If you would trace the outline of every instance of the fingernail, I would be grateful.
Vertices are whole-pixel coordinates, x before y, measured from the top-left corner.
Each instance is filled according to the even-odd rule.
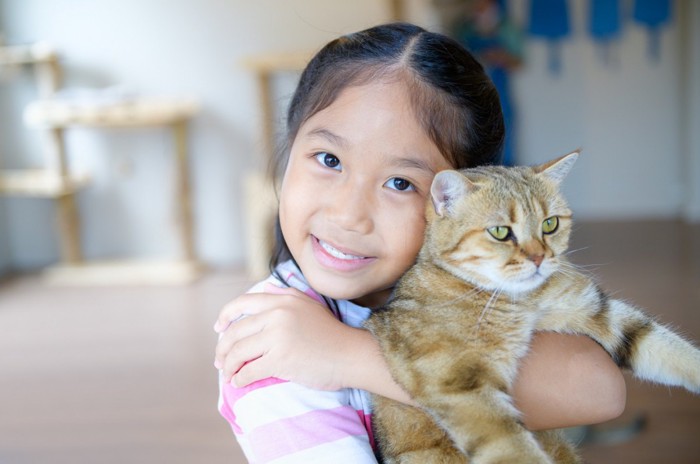
[[[218,333],[219,331],[220,333],[221,329],[219,321],[217,320],[214,325],[213,328],[214,331]]]
[[[221,362],[217,359],[215,359],[214,364],[215,368],[220,370],[223,367]]]

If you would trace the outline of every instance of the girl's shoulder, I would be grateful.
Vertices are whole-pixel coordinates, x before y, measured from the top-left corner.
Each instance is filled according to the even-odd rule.
[[[336,300],[325,297],[314,290],[305,278],[303,274],[294,261],[288,260],[277,265],[272,273],[269,277],[253,286],[247,293],[259,293],[264,292],[265,285],[269,283],[281,287],[289,287],[297,289],[326,307],[333,313],[336,318],[349,325],[355,327],[361,327],[371,312],[370,308],[365,308],[347,300]]]
[[[304,278],[301,272],[293,261],[289,260],[277,265],[273,271],[268,277],[252,286],[246,293],[263,293],[266,285],[271,284],[280,287],[292,287],[305,292],[310,287]]]

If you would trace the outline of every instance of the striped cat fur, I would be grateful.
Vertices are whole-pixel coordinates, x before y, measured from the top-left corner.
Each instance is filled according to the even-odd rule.
[[[569,262],[566,257],[573,216],[558,187],[580,154],[575,152],[537,167],[487,167],[438,173],[432,185],[424,244],[415,265],[401,278],[386,306],[374,312],[365,325],[378,340],[394,378],[421,407],[408,406],[379,396],[374,397],[374,429],[385,463],[481,463],[581,463],[573,447],[555,431],[531,432],[525,428],[509,394],[521,359],[526,354],[534,331],[549,331],[586,335],[597,341],[621,368],[629,369],[640,379],[681,387],[700,394],[700,350],[629,303],[611,297],[588,275]]]

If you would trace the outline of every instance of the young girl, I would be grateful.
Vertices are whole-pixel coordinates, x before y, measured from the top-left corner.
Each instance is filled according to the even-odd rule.
[[[278,244],[272,276],[223,308],[214,330],[220,333],[215,364],[220,370],[220,412],[228,421],[250,462],[319,463],[375,463],[368,390],[410,404],[411,400],[391,378],[375,341],[361,326],[372,310],[386,302],[397,279],[412,265],[422,242],[425,204],[433,176],[441,170],[495,162],[503,139],[503,122],[497,93],[481,67],[456,41],[409,24],[388,24],[332,40],[309,62],[289,107],[287,144],[281,165],[284,169],[277,226]],[[619,414],[624,406],[624,381],[605,351],[584,337],[539,334],[524,362],[513,395],[529,428],[560,427],[607,420]]]

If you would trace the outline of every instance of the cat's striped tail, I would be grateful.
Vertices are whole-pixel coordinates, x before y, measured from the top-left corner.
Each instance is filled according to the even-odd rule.
[[[638,378],[673,386],[680,386],[700,395],[700,350],[671,330],[659,323],[639,309],[621,300],[611,298],[593,282],[586,284],[569,286],[557,303],[557,308],[546,311],[538,325],[537,330],[549,330],[587,335],[597,341],[611,356],[618,366],[632,371]],[[573,288],[581,288],[578,293]]]
[[[608,299],[606,305],[602,306],[596,318],[600,319],[605,312],[604,317],[610,321],[610,337],[605,340],[598,340],[609,353],[620,367],[630,369],[638,378],[673,386],[681,386],[700,395],[700,350],[677,334],[626,302],[615,299]]]

